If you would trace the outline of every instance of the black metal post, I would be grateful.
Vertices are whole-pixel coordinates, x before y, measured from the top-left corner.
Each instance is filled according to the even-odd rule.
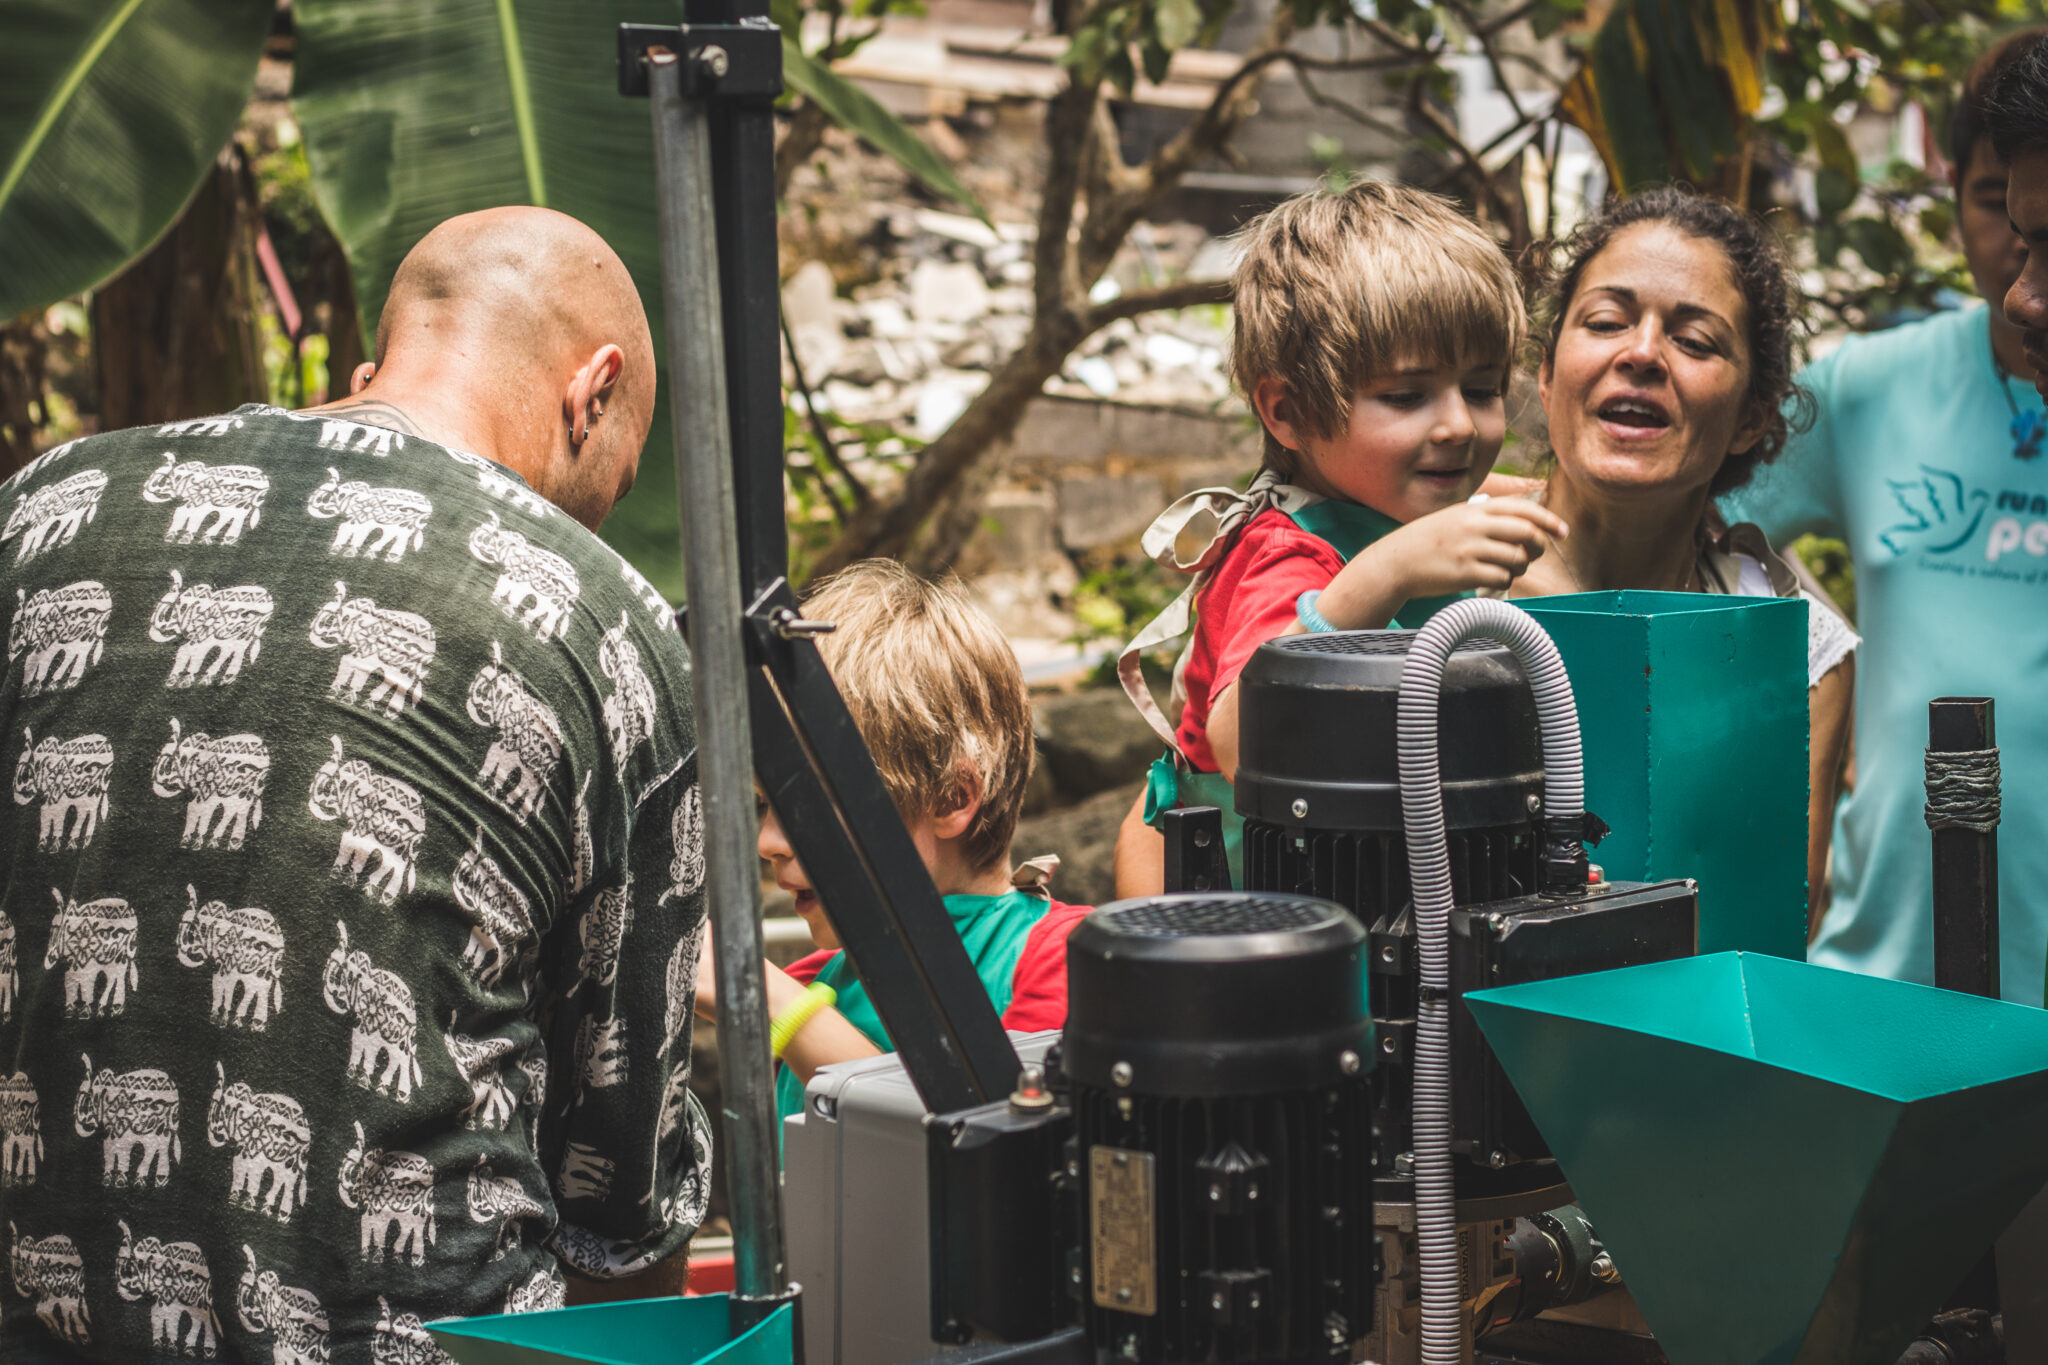
[[[1935,984],[1941,988],[1996,998],[2000,994],[1997,856],[1997,831],[1947,826],[1932,829],[1934,966]],[[1934,755],[1989,751],[1996,747],[1994,703],[1991,698],[1938,698],[1929,703],[1929,754]]]
[[[1937,698],[1929,703],[1927,820],[1932,830],[1934,973],[1936,987],[1995,998],[2000,995],[2000,963],[1996,820],[1998,799],[1994,700],[1980,697]],[[1998,1310],[1999,1278],[1996,1253],[1988,1250],[1948,1300],[1947,1309]],[[1936,771],[1956,766],[1946,755],[1991,755],[1969,764],[1971,780],[1989,787],[1987,803],[1982,792],[1970,803],[1975,809],[1961,809],[1952,790],[1956,778]]]
[[[738,549],[730,515],[734,494],[716,240],[711,225],[710,145],[705,104],[683,96],[684,62],[707,59],[657,48],[647,53],[664,280],[679,504],[687,582],[697,609],[687,616],[697,705],[698,773],[704,804],[707,903],[713,920],[727,1178],[736,1228],[732,1327],[742,1332],[794,1296],[787,1276],[773,1064],[769,1043],[754,820],[746,657]]]
[[[1163,812],[1162,829],[1165,845],[1165,856],[1163,888],[1167,893],[1232,890],[1220,809],[1215,807],[1185,807]]]

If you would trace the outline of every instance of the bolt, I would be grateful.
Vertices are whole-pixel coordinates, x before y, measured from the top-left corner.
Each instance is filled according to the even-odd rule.
[[[1071,1283],[1077,1286],[1081,1284],[1083,1278],[1081,1269],[1077,1266],[1069,1270],[1069,1279]]]
[[[1261,1296],[1255,1289],[1249,1296],[1248,1303],[1250,1308],[1257,1309],[1261,1306]]]
[[[1540,796],[1531,792],[1526,799],[1527,810],[1531,815],[1540,811],[1542,807],[1542,800]]]
[[[1246,1197],[1248,1201],[1256,1201],[1259,1195],[1259,1188],[1255,1182],[1248,1184]]]
[[[1382,947],[1380,957],[1385,964],[1392,965],[1396,960],[1396,948],[1390,944]]]
[[[1607,1280],[1615,1274],[1615,1268],[1610,1255],[1603,1251],[1593,1259],[1590,1268],[1593,1275],[1598,1279]]]
[[[1211,1203],[1221,1203],[1224,1193],[1220,1184],[1212,1184],[1209,1188],[1208,1192]]]
[[[1196,847],[1205,848],[1210,845],[1212,837],[1210,832],[1206,829],[1200,829],[1194,832],[1193,841]]]
[[[1332,1347],[1341,1348],[1347,1345],[1345,1329],[1333,1324],[1326,1328],[1326,1339]]]
[[[1340,1071],[1347,1076],[1354,1076],[1358,1074],[1361,1068],[1361,1059],[1357,1052],[1347,1049],[1340,1054],[1339,1061]]]
[[[1141,1356],[1141,1350],[1139,1338],[1135,1334],[1125,1336],[1119,1344],[1119,1357],[1129,1361],[1138,1361]]]
[[[1119,1168],[1127,1167],[1129,1160],[1128,1153],[1118,1152],[1113,1155],[1113,1165]]]
[[[1129,1063],[1120,1061],[1113,1065],[1111,1072],[1111,1078],[1114,1084],[1119,1087],[1129,1087],[1133,1081],[1133,1070]]]
[[[819,636],[836,632],[836,623],[805,619],[796,611],[787,607],[779,607],[771,615],[772,628],[779,637],[786,640]],[[705,49],[706,64],[709,68],[708,54],[717,52],[718,58],[713,75],[724,75],[726,56],[722,48],[713,46]]]
[[[1224,1296],[1220,1291],[1212,1295],[1211,1305],[1213,1310],[1220,1313],[1224,1308],[1225,1300]]]
[[[1133,1291],[1128,1287],[1121,1287],[1116,1290],[1115,1298],[1121,1303],[1127,1303],[1131,1301],[1133,1297]]]
[[[1490,914],[1487,918],[1487,925],[1497,932],[1503,929],[1506,924],[1506,915],[1497,912]]]
[[[1296,819],[1306,819],[1308,812],[1308,802],[1303,798],[1297,798],[1292,802],[1291,811]]]
[[[722,78],[728,73],[730,66],[730,58],[728,52],[721,46],[713,44],[701,49],[698,59],[705,72],[715,78]]]
[[[1125,1120],[1130,1120],[1133,1115],[1133,1101],[1127,1097],[1120,1097],[1117,1101],[1118,1115]]]
[[[1507,1158],[1505,1153],[1498,1148],[1489,1153],[1486,1164],[1493,1169],[1502,1169],[1507,1163]]]

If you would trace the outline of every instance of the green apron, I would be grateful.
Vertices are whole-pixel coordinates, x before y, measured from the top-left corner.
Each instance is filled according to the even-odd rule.
[[[1221,773],[1193,771],[1178,753],[1170,749],[1149,769],[1144,815],[1147,824],[1160,829],[1163,811],[1185,806],[1213,806],[1221,810],[1226,852],[1233,887],[1243,888],[1243,819],[1235,810],[1232,784]],[[1364,505],[1326,499],[1286,513],[1300,529],[1325,542],[1346,564],[1366,547],[1401,527],[1402,523]],[[1439,610],[1454,601],[1473,595],[1466,592],[1445,596],[1411,600],[1400,606],[1389,628],[1418,629]]]

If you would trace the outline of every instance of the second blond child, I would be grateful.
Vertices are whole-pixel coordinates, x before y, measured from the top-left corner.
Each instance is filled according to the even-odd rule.
[[[1513,268],[1485,231],[1437,196],[1377,181],[1340,189],[1319,189],[1285,202],[1249,226],[1234,277],[1233,381],[1261,418],[1264,465],[1246,494],[1206,489],[1176,503],[1147,534],[1147,550],[1200,576],[1187,593],[1128,648],[1120,666],[1127,692],[1170,746],[1120,834],[1116,859],[1119,896],[1156,893],[1164,875],[1159,813],[1179,805],[1216,805],[1223,811],[1233,876],[1241,886],[1240,828],[1229,787],[1238,758],[1237,676],[1260,645],[1289,633],[1420,626],[1445,603],[1476,591],[1503,592],[1566,526],[1534,502],[1472,500],[1498,457],[1506,432],[1505,390],[1526,333],[1526,313]],[[1186,633],[1191,615],[1194,633],[1176,672],[1177,725],[1167,725],[1137,671],[1143,651]],[[1206,550],[1181,558],[1177,543],[1205,513],[1216,529]]]

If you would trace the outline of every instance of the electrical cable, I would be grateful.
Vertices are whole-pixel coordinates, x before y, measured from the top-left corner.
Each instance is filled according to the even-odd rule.
[[[1987,749],[1949,752],[1925,750],[1925,781],[1927,798],[1924,814],[1926,823],[1931,830],[1955,828],[1983,834],[1994,832],[2001,820],[1999,749],[1995,746]]]

